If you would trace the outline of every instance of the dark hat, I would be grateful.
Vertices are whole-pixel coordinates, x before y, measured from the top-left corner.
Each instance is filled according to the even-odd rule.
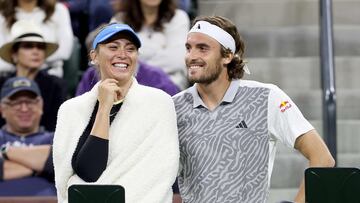
[[[29,79],[24,77],[13,77],[6,80],[1,89],[1,100],[12,96],[17,93],[22,91],[26,91],[34,93],[37,96],[41,96],[41,94],[38,86],[35,81]]]
[[[92,48],[95,50],[98,44],[103,42],[110,38],[116,34],[122,32],[128,33],[129,35],[133,40],[132,42],[134,43],[137,48],[140,48],[141,44],[141,42],[139,38],[135,32],[130,26],[126,24],[112,23],[103,28],[96,36],[93,42]]]

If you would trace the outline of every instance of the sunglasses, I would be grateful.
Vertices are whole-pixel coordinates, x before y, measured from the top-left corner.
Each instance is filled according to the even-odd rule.
[[[45,43],[37,42],[21,42],[19,45],[20,48],[29,49],[38,48],[36,49],[44,50],[46,49],[46,45]]]

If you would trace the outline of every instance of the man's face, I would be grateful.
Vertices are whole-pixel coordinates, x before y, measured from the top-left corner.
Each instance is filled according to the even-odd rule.
[[[15,133],[24,133],[22,134],[32,133],[36,132],[38,129],[41,117],[43,113],[43,102],[41,98],[28,91],[21,91],[9,98],[4,98],[1,102],[1,110],[2,116],[6,121],[6,127],[8,131]]]
[[[138,50],[134,43],[124,34],[119,34],[119,38],[105,44],[99,44],[97,50],[91,53],[92,60],[99,66],[102,80],[109,78],[112,78],[118,80],[120,84],[125,84],[131,79],[134,74],[136,67],[138,55]]]
[[[41,67],[45,60],[45,49],[46,47],[45,43],[37,42],[20,42],[18,51],[17,52],[13,54],[13,58],[17,67],[27,68],[32,69],[37,69]]]
[[[200,33],[189,33],[187,39],[185,46],[187,51],[185,57],[185,62],[187,67],[188,73],[188,80],[192,83],[198,83],[209,84],[217,80],[221,74],[226,74],[226,67],[223,66],[224,63],[223,58],[220,53],[221,45],[214,39],[204,34]]]

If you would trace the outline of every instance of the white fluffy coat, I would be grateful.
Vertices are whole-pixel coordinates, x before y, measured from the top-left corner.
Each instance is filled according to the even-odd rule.
[[[117,184],[122,185],[125,189],[126,203],[170,203],[172,200],[172,191],[171,187],[175,180],[178,169],[179,159],[179,151],[175,110],[171,97],[160,90],[140,85],[134,80],[122,106],[111,126],[109,132],[109,155],[106,169],[94,184]],[[73,170],[71,164],[72,157],[79,139],[90,119],[92,111],[97,99],[98,91],[98,83],[91,91],[80,96],[71,99],[62,104],[59,110],[57,123],[54,140],[53,153],[55,172],[55,180],[57,191],[58,202],[67,202],[67,190],[70,185],[75,184],[86,184],[83,180],[76,175]]]

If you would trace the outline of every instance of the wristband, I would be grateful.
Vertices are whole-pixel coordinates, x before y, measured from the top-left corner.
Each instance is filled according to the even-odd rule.
[[[7,150],[7,145],[5,145],[1,147],[1,154],[4,160],[9,160],[9,156],[8,158],[7,153],[8,148]]]

